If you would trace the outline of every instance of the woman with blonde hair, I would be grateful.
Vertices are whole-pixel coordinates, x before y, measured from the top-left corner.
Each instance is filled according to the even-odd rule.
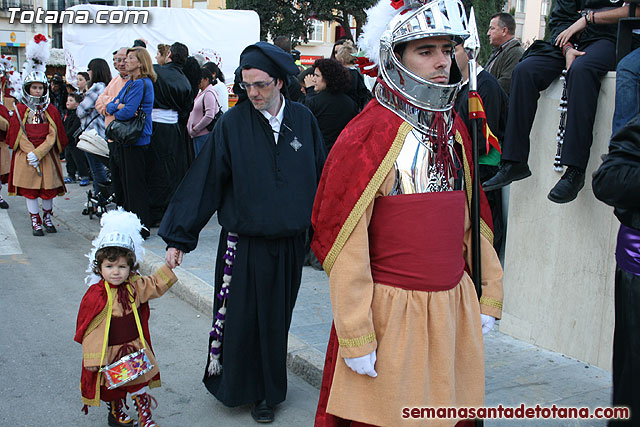
[[[158,44],[157,48],[157,52],[156,59],[158,64],[160,65],[164,65],[167,61],[168,56],[170,52],[170,45],[164,44]]]
[[[126,210],[137,214],[145,227],[142,231],[143,238],[148,237],[151,224],[149,205],[149,196],[147,186],[147,153],[152,131],[152,119],[151,115],[154,101],[154,84],[157,75],[153,69],[151,57],[146,49],[141,47],[128,48],[125,63],[125,68],[129,76],[129,80],[112,102],[108,103],[106,108],[108,113],[114,115],[115,119],[121,121],[131,120],[136,115],[139,108],[146,114],[146,119],[142,134],[136,143],[130,146],[126,146],[116,141],[112,142],[110,165],[114,190],[117,204]]]
[[[347,93],[357,104],[359,111],[361,111],[368,102],[372,99],[372,95],[365,84],[364,79],[358,68],[355,64],[355,58],[354,54],[358,52],[352,40],[346,40],[339,47],[335,56],[335,59],[342,63],[349,71],[351,75],[351,86]]]

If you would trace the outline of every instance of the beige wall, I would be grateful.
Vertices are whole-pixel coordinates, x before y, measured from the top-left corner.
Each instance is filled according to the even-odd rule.
[[[610,371],[613,328],[613,288],[615,265],[614,253],[616,236],[619,225],[610,207],[596,200],[591,190],[591,174],[600,165],[600,155],[606,153],[610,134],[615,92],[615,73],[611,72],[604,78],[599,98],[594,133],[585,186],[575,201],[561,205],[550,202],[546,196],[561,175],[552,169],[556,148],[555,140],[559,121],[558,105],[562,89],[560,82],[556,80],[541,96],[531,135],[531,151],[529,163],[533,176],[511,184],[504,282],[505,295],[503,319],[500,325],[500,331],[553,351],[559,352]]]

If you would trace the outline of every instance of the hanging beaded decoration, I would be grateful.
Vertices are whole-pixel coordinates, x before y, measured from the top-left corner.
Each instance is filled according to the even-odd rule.
[[[221,301],[221,305],[217,313],[214,318],[214,322],[209,336],[213,338],[210,348],[208,372],[209,376],[219,375],[222,371],[222,366],[220,359],[222,348],[223,329],[226,316],[226,309],[233,269],[233,266],[236,254],[236,248],[239,236],[235,233],[229,232],[227,238],[227,249],[223,258],[225,262],[223,278],[223,283],[220,292],[215,296]]]
[[[561,157],[563,142],[565,134],[566,119],[567,113],[567,84],[566,80],[567,70],[563,70],[560,78],[563,84],[563,89],[559,107],[557,108],[560,112],[560,118],[559,127],[556,138],[557,142],[557,150],[554,161],[554,170],[558,172],[562,172],[563,168],[561,162]]]

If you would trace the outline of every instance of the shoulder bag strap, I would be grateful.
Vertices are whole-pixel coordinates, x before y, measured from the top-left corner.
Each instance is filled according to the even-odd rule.
[[[220,112],[221,108],[221,107],[218,101],[217,95],[216,93],[212,93],[213,97],[214,95],[214,100],[215,100],[219,110]],[[203,95],[202,99],[203,105],[203,115],[206,110],[204,101],[205,95],[204,91],[203,90]]]

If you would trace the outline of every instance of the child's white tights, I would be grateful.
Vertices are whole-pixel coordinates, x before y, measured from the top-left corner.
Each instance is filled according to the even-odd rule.
[[[30,214],[38,214],[39,212],[39,208],[38,199],[33,199],[25,198],[28,210]],[[52,210],[53,204],[53,199],[47,199],[49,200],[41,199],[43,209],[46,210]]]

